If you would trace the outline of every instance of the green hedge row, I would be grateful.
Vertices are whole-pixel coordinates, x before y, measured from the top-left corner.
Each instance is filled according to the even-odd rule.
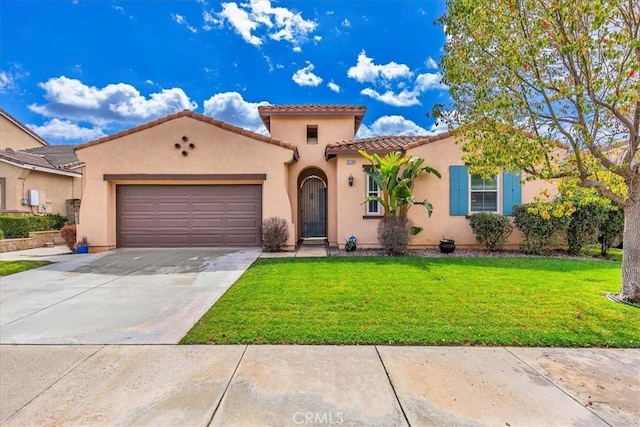
[[[36,231],[40,231],[59,230],[68,219],[64,216],[56,214],[50,214],[42,216],[31,216],[9,215],[0,215],[0,227],[6,239],[15,238],[25,238],[29,237],[29,232]]]

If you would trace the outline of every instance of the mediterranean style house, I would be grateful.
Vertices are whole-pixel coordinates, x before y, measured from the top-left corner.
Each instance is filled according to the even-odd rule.
[[[7,214],[40,215],[50,213],[65,215],[73,220],[77,215],[82,194],[81,178],[84,165],[79,162],[71,145],[51,145],[4,110],[0,108],[0,213]]]
[[[452,238],[462,247],[477,245],[467,219],[471,213],[486,211],[510,215],[514,205],[529,202],[543,189],[553,189],[550,184],[540,181],[529,181],[519,174],[502,173],[488,180],[470,174],[462,159],[462,152],[450,131],[434,136],[384,136],[358,140],[354,139],[366,112],[366,107],[341,105],[283,105],[258,107],[259,113],[270,135],[265,136],[186,110],[76,147],[76,155],[84,168],[78,236],[88,236],[92,252],[120,247],[256,246],[260,244],[261,222],[268,217],[281,217],[287,221],[290,233],[286,248],[291,250],[299,241],[316,240],[325,241],[331,246],[342,245],[350,235],[356,235],[359,248],[378,247],[376,231],[383,212],[376,202],[363,203],[367,195],[377,194],[379,190],[363,171],[369,164],[357,150],[379,153],[399,151],[426,159],[426,164],[438,170],[443,177],[421,176],[413,189],[417,200],[429,199],[435,207],[431,218],[422,207],[414,207],[408,212],[415,224],[425,229],[411,240],[412,247],[435,247],[443,237]],[[514,232],[508,245],[517,246],[521,236]]]

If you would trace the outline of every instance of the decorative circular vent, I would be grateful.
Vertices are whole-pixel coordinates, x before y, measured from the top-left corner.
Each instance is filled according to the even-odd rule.
[[[175,142],[174,146],[177,150],[181,150],[183,145],[179,142]],[[192,142],[188,144],[188,148],[192,150],[196,147],[194,143]],[[185,143],[189,140],[188,136],[184,135],[181,139]],[[185,157],[189,155],[188,151],[184,150],[180,153]]]

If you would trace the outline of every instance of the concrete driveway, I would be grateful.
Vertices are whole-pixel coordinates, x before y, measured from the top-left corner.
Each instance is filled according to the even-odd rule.
[[[233,284],[261,253],[258,249],[190,249],[124,249],[96,254],[70,256],[64,261],[41,268],[5,277],[0,280],[0,344],[175,344],[224,292]]]

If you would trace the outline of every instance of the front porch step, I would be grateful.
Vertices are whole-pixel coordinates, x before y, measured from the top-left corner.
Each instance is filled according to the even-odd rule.
[[[328,241],[326,237],[318,237],[316,238],[302,238],[300,242],[300,246],[327,246]]]

